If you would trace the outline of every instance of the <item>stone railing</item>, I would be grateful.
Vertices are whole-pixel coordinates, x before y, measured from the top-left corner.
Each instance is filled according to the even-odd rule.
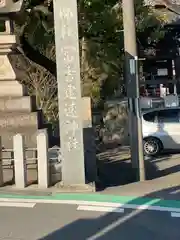
[[[13,138],[13,149],[2,149],[1,152],[11,152],[11,159],[3,159],[1,156],[0,165],[0,186],[2,187],[10,184],[15,187],[19,189],[23,189],[30,185],[33,185],[40,189],[46,189],[56,183],[61,181],[61,159],[60,148],[56,147],[49,149],[48,144],[48,136],[46,130],[39,130],[37,133],[37,149],[25,149],[25,143],[23,135],[17,133]],[[27,158],[27,151],[34,151],[35,155],[31,158]],[[11,181],[8,179],[11,178]]]

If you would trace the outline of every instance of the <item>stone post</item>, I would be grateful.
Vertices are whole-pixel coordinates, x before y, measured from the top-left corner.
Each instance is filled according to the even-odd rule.
[[[46,130],[40,130],[38,131],[37,140],[37,150],[38,174],[38,187],[41,188],[48,188],[49,186],[49,171],[48,154],[48,135]]]
[[[81,112],[81,98],[80,75],[79,50],[78,25],[77,14],[77,0],[54,0],[54,11],[55,31],[56,53],[57,75],[58,89],[59,111],[60,130],[61,150],[63,159],[62,164],[62,181],[64,186],[79,185],[85,185],[85,174],[84,153],[83,134]]]
[[[14,156],[14,160],[15,178],[15,184],[17,188],[25,188],[27,185],[27,171],[25,155],[24,139],[22,135],[20,134],[18,134],[13,137],[13,144]]]

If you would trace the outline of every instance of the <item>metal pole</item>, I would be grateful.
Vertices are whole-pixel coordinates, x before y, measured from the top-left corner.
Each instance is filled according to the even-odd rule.
[[[142,181],[145,180],[145,173],[144,160],[143,151],[142,130],[142,126],[140,113],[139,98],[139,84],[138,65],[138,61],[136,39],[135,13],[134,8],[134,0],[123,0],[122,3],[123,14],[124,36],[125,61],[125,78],[127,86],[127,92],[129,107],[129,128],[130,136],[131,156],[132,166],[136,172],[138,180]]]

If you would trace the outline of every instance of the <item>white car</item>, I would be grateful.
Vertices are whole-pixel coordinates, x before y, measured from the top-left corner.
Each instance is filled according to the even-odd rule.
[[[164,108],[152,109],[145,112],[142,112],[142,122],[143,142],[143,146],[145,155],[156,155],[160,153],[162,150],[168,149],[166,150],[180,149],[180,109],[179,107],[175,107],[173,108]]]

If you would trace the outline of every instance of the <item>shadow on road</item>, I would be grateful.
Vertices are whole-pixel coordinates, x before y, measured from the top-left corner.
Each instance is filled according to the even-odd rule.
[[[104,144],[101,142],[97,155],[98,161],[98,170],[99,182],[97,186],[97,190],[102,190],[108,187],[123,185],[131,183],[136,182],[136,170],[132,168],[131,161],[130,150],[126,147],[120,146],[116,143]],[[169,113],[159,110],[157,113],[150,117],[149,122],[153,124],[152,127],[152,132],[146,136],[146,141],[154,139],[159,142],[159,147],[163,147],[163,143],[165,148],[169,147],[172,148],[180,149],[178,130],[176,132],[176,124],[179,124],[179,116],[176,110],[176,108],[174,112],[173,108]],[[180,171],[180,167],[179,160],[180,155],[176,159],[171,155],[174,153],[180,153],[176,151],[167,151],[162,154],[156,157],[146,158],[145,162],[146,174],[146,179],[151,180],[156,178],[160,178]],[[173,122],[175,124],[173,127]]]
[[[100,191],[108,187],[117,186],[123,185],[135,182],[137,178],[136,177],[136,172],[132,167],[131,162],[130,160],[112,161],[105,160],[98,163],[98,175],[100,179],[100,183],[98,184],[97,185],[97,190]],[[151,163],[151,161],[146,161],[145,163],[146,171],[146,175],[147,179],[151,179],[158,175],[158,170],[155,164]]]
[[[114,213],[112,212],[107,214],[94,212],[78,212],[79,219],[38,240],[72,240],[76,239],[81,240],[120,240],[118,239],[127,240],[133,239],[136,240],[142,239],[149,240],[180,240],[179,221],[175,221],[171,216],[172,207],[177,208],[177,204],[180,210],[180,202],[175,201],[176,199],[180,199],[180,186],[176,187],[171,187],[167,184],[162,184],[161,191],[153,191],[149,194],[142,197],[144,198],[133,197],[120,207],[124,209],[124,213]],[[136,180],[136,174],[132,167],[131,162],[129,157],[125,156],[125,148],[112,146],[98,161],[98,174],[100,179],[100,183],[96,189],[100,191],[108,187],[123,185],[137,181]],[[145,162],[146,174],[146,179],[149,180],[156,178],[160,178],[169,174],[175,173],[180,171],[179,159],[173,160],[170,155],[165,155],[163,154],[157,158],[146,158]],[[168,211],[158,209],[149,211],[152,206],[164,206],[168,207]],[[163,199],[171,200],[171,204],[168,204]],[[112,194],[111,201],[116,200],[115,199]],[[119,155],[120,149],[123,157]],[[155,189],[154,185],[151,189]],[[143,185],[139,185],[140,188]],[[166,188],[163,186],[169,186]],[[138,183],[136,187],[138,188]]]
[[[96,218],[93,217],[88,219],[80,219],[67,225],[60,229],[38,240],[72,240],[76,239],[81,240],[120,240],[118,239],[126,240],[133,239],[137,240],[141,239],[150,240],[162,240],[160,239],[170,240],[171,239],[176,240],[180,239],[179,225],[179,221],[175,221],[171,216],[171,212],[161,212],[153,210],[150,211],[145,209],[131,209],[125,208],[124,214],[120,213],[112,213],[106,214]],[[164,189],[161,191],[152,193],[162,197],[163,195],[167,197],[168,195],[172,195],[176,198],[180,198],[180,187],[172,188]],[[154,200],[151,198],[151,194],[148,195],[143,198],[143,202],[141,198],[141,205],[152,205],[152,200],[160,207],[163,203],[163,199],[158,199]],[[136,206],[138,198],[134,198],[134,199],[126,203],[132,206]],[[176,207],[177,203],[173,206]]]
[[[108,187],[118,186],[127,184],[132,183],[137,181],[137,174],[138,170],[132,168],[129,148],[127,147],[119,146],[111,144],[109,145],[102,144],[97,155],[98,159],[98,173],[99,181],[97,185],[97,190],[99,191],[103,190]],[[179,172],[180,170],[179,157],[175,158],[171,155],[174,153],[177,153],[177,151],[169,151],[164,152],[158,156],[154,157],[145,157],[145,169],[146,179],[149,180],[166,176],[170,174]],[[156,134],[160,132],[164,136],[164,140],[171,146],[176,146],[178,150],[179,145],[175,142],[173,137],[169,136],[168,132],[166,130],[166,126],[160,118],[157,124],[157,132],[151,135],[156,139]]]
[[[99,156],[97,163],[98,167],[98,176],[100,181],[97,184],[97,191],[100,191],[110,187],[123,185],[135,182],[137,181],[136,174],[136,170],[132,168],[131,161],[129,154],[129,150],[127,148],[121,146],[117,147],[112,146],[112,147],[105,151],[103,148],[103,154]],[[179,157],[180,155],[172,155],[177,153],[177,151],[167,151],[156,157],[151,157],[145,158],[146,179],[149,180],[166,176],[170,174],[175,173],[180,171]]]

